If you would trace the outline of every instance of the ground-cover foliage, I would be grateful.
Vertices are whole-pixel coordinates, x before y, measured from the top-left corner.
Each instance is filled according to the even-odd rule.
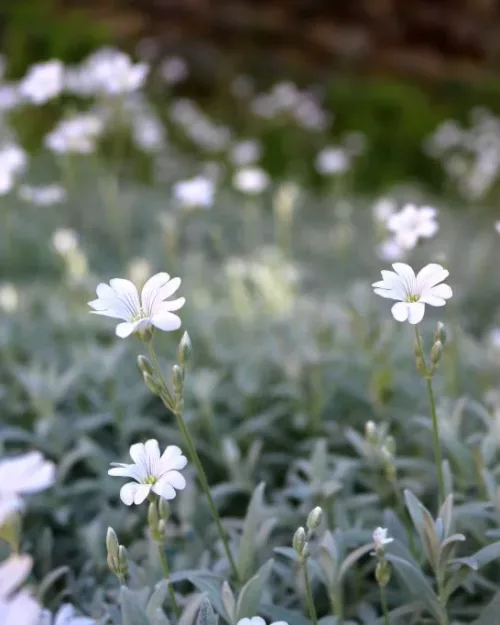
[[[1,562],[0,567],[0,622],[8,625],[42,623],[153,625],[179,623],[262,625],[262,620],[293,624],[355,625],[421,623],[491,625],[497,617],[499,557],[498,437],[500,342],[497,277],[498,239],[494,221],[456,215],[445,199],[426,198],[412,185],[371,201],[357,196],[349,178],[360,142],[318,148],[316,164],[329,189],[321,198],[301,186],[299,177],[276,181],[263,166],[259,136],[240,136],[206,117],[194,103],[171,103],[167,116],[177,124],[169,132],[201,144],[204,160],[189,158],[170,139],[141,91],[150,69],[107,50],[68,72],[59,62],[32,69],[21,86],[5,85],[15,104],[5,110],[2,164],[0,391],[2,410],[0,481]],[[329,112],[291,85],[281,85],[252,104],[293,134],[297,118],[327,124]],[[31,124],[44,106],[62,118],[46,130],[34,156],[20,146],[19,118]],[[183,65],[170,63],[161,70],[170,82],[180,79]],[[132,140],[140,149],[130,161]]]

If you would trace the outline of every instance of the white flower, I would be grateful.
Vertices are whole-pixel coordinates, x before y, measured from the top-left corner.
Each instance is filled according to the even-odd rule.
[[[42,104],[60,95],[63,89],[64,83],[64,66],[62,62],[58,60],[53,60],[38,64],[31,67],[25,77],[20,81],[19,88],[19,94],[23,99],[36,104]]]
[[[373,541],[375,545],[375,549],[378,550],[383,549],[385,545],[389,544],[393,542],[393,538],[387,536],[388,532],[386,528],[379,527],[374,530],[373,535]]]
[[[387,261],[392,262],[390,261],[401,260],[405,256],[406,250],[401,247],[394,238],[387,238],[378,246],[377,250],[381,258]]]
[[[78,616],[74,607],[70,604],[63,604],[54,616],[52,614],[49,610],[43,610],[39,625],[95,625],[96,621],[91,618],[83,616]]]
[[[0,461],[0,497],[11,496],[34,493],[47,489],[54,484],[56,471],[55,466],[52,462],[45,460],[42,454],[36,450],[16,457],[7,459]]]
[[[265,620],[261,617],[255,616],[250,618],[244,618],[239,620],[236,625],[266,625]],[[288,623],[284,621],[276,621],[270,624],[273,625],[288,625]]]
[[[316,170],[321,174],[326,175],[343,173],[349,169],[350,165],[350,158],[347,152],[343,148],[335,147],[329,147],[324,149],[317,155],[315,163]]]
[[[149,72],[149,66],[145,63],[134,64],[127,54],[115,49],[104,48],[91,55],[84,63],[80,70],[80,81],[84,86],[85,92],[100,95],[121,95],[139,90],[143,85]]]
[[[426,206],[419,208],[412,204],[407,204],[398,212],[390,216],[387,221],[387,227],[389,231],[393,233],[398,244],[405,249],[412,249],[417,243],[420,238],[430,238],[435,235],[439,228],[437,221],[436,223],[437,209]]]
[[[386,223],[391,216],[395,213],[396,207],[396,202],[389,198],[382,198],[376,202],[372,209],[374,217],[377,221],[382,223]]]
[[[22,584],[28,575],[32,567],[32,560],[29,556],[23,555],[13,555],[0,564],[0,623],[3,625],[37,625],[41,614],[41,607],[27,592],[22,590],[16,593],[16,589]]]
[[[115,327],[117,336],[124,338],[136,332],[142,333],[154,327],[164,331],[175,331],[181,326],[181,319],[172,312],[179,310],[185,304],[185,298],[178,298],[174,300],[166,300],[177,291],[181,283],[181,278],[170,279],[169,273],[161,272],[151,277],[145,284],[142,290],[140,300],[136,286],[131,281],[124,279],[111,279],[109,285],[102,283],[97,286],[98,299],[88,302],[95,314],[126,320]]]
[[[396,320],[402,322],[407,321],[412,324],[418,324],[423,318],[426,304],[433,306],[444,306],[447,299],[452,298],[452,289],[447,285],[442,283],[449,275],[448,271],[438,264],[430,264],[421,269],[417,276],[409,265],[402,263],[393,263],[394,271],[381,271],[383,280],[373,284],[374,292],[382,297],[399,301],[391,309],[392,314]]]
[[[46,136],[44,141],[47,148],[56,153],[73,153],[88,154],[93,152],[96,147],[96,141],[104,130],[104,123],[102,119],[94,114],[88,113],[86,114],[80,114],[68,119],[62,121]]]
[[[21,509],[23,504],[21,499],[15,495],[9,494],[8,496],[0,495],[0,527],[8,520],[11,515]]]
[[[250,165],[259,160],[262,150],[260,143],[256,140],[252,140],[250,139],[235,143],[232,147],[230,154],[230,160],[235,166],[242,167]]]
[[[494,225],[495,230],[500,234],[500,221],[496,221]]]
[[[49,185],[43,186],[21,185],[18,191],[19,197],[23,200],[39,206],[48,206],[63,203],[67,198],[67,193],[64,188],[57,184],[51,184]]]
[[[161,75],[167,84],[174,85],[186,79],[188,75],[188,67],[186,61],[179,57],[173,57],[163,61],[160,67],[160,71]]]
[[[63,256],[75,251],[78,247],[78,235],[73,229],[67,228],[59,228],[52,234],[52,244],[56,252]]]
[[[262,169],[255,167],[249,167],[240,170],[233,176],[233,184],[236,189],[242,193],[253,195],[261,194],[269,185],[270,180],[268,174]]]
[[[130,449],[130,454],[134,464],[111,463],[113,467],[108,471],[109,475],[132,478],[137,482],[128,482],[120,489],[120,497],[124,504],[129,505],[133,503],[140,505],[148,496],[152,492],[167,500],[174,499],[176,495],[176,490],[183,490],[186,485],[185,479],[179,471],[187,465],[187,459],[183,454],[180,448],[174,445],[168,446],[160,457],[159,446],[157,440],[151,439],[144,444],[140,443],[132,445]]]
[[[173,194],[177,202],[186,208],[210,208],[213,204],[215,189],[213,181],[206,177],[198,176],[187,180],[178,182],[173,185]]]
[[[5,83],[0,85],[0,111],[6,111],[14,109],[17,107],[20,101],[19,92],[17,84]]]
[[[16,311],[18,307],[19,301],[19,296],[18,292],[16,288],[13,284],[9,283],[0,283],[0,309],[7,313],[12,313]]]
[[[6,143],[0,147],[0,195],[5,195],[12,189],[15,183],[16,176],[24,171],[27,164],[27,155],[23,148],[14,143]]]
[[[149,114],[142,114],[132,118],[132,137],[137,147],[148,153],[152,153],[160,151],[165,146],[166,140],[166,134],[164,126],[156,116]]]

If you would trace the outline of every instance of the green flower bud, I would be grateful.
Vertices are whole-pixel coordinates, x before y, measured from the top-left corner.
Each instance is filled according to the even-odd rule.
[[[379,586],[384,587],[389,583],[391,576],[391,565],[386,559],[382,559],[378,561],[375,572],[376,579]]]
[[[395,454],[396,448],[396,444],[395,440],[393,436],[387,436],[384,442],[384,446],[391,455],[394,456]]]
[[[108,527],[106,538],[106,544],[108,555],[110,555],[114,558],[118,557],[119,544],[117,536],[114,530],[110,527]]]
[[[143,372],[143,378],[146,385],[151,392],[155,395],[160,395],[161,393],[161,387],[159,383],[148,373],[147,372]]]
[[[293,538],[292,544],[293,548],[300,557],[304,556],[303,555],[306,544],[306,533],[304,527],[299,527],[296,531]]]
[[[128,573],[128,554],[126,548],[122,545],[120,545],[118,555],[118,568],[119,574],[123,579]]]
[[[373,421],[368,421],[365,425],[365,437],[368,442],[372,445],[376,445],[378,442],[378,434],[377,430],[376,425]]]
[[[147,373],[152,376],[154,375],[154,369],[152,364],[147,357],[143,355],[139,355],[137,358],[137,363],[138,367],[143,374]]]
[[[436,365],[437,365],[441,358],[442,353],[443,349],[443,345],[441,341],[439,340],[434,343],[434,344],[431,350],[430,357],[432,363]]]
[[[177,358],[178,356],[178,361],[182,367],[186,367],[190,360],[192,352],[192,346],[190,338],[187,332],[184,332],[182,338],[178,347]]]
[[[183,371],[179,365],[174,365],[172,371],[172,379],[174,391],[177,395],[181,395],[183,390],[184,384],[184,376]]]
[[[307,522],[306,523],[308,530],[312,531],[318,528],[321,522],[322,518],[323,512],[321,507],[317,506],[310,512],[307,518]]]
[[[158,509],[161,519],[166,521],[169,518],[171,510],[170,506],[167,500],[160,498],[158,502]]]
[[[428,377],[428,373],[429,374],[425,360],[420,356],[416,356],[416,367],[419,374],[423,377]]]
[[[149,505],[148,510],[148,523],[151,529],[156,529],[158,525],[159,521],[158,507],[156,501],[152,501]]]
[[[445,342],[445,338],[444,325],[442,322],[438,322],[436,328],[434,335],[434,343],[438,342],[439,340],[442,344],[443,343]]]

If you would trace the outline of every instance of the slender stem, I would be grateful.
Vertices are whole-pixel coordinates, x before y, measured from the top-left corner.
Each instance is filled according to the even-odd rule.
[[[307,560],[304,560],[302,564],[303,565],[304,579],[305,583],[306,599],[308,607],[309,615],[312,621],[313,625],[318,625],[318,621],[312,595],[307,564]]]
[[[181,612],[176,600],[174,590],[172,584],[170,580],[170,571],[163,545],[160,543],[158,543],[158,549],[164,573],[165,578],[168,584],[168,589],[169,595],[175,615],[179,619]]]
[[[344,606],[342,588],[340,585],[334,592],[333,600],[332,598],[333,604],[333,612],[337,619],[336,625],[344,625]]]
[[[384,617],[384,625],[390,625],[390,621],[388,608],[386,591],[385,586],[380,586],[380,596],[382,609]]]
[[[435,399],[432,384],[432,380],[430,376],[425,376],[432,419],[433,433],[433,439],[438,478],[439,495],[440,503],[442,503],[445,499],[445,492],[444,479],[442,465],[442,457],[440,445],[438,420],[437,417]],[[424,353],[421,338],[418,330],[418,326],[415,326],[415,331],[416,339],[422,359],[425,361]]]
[[[180,403],[174,404],[173,400],[160,368],[152,342],[149,342],[149,352],[153,361],[156,373],[163,390],[161,397],[166,407],[173,411],[176,418],[177,424],[183,436],[190,457],[195,466],[201,486],[207,498],[209,507],[217,527],[220,537],[222,541],[225,553],[235,578],[238,582],[242,581],[235,561],[230,549],[228,539],[213,499],[205,472],[183,416],[183,411]]]

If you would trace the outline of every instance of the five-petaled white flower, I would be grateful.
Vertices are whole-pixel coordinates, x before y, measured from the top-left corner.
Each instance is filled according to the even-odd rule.
[[[124,339],[135,332],[141,335],[155,327],[164,331],[175,331],[181,326],[181,319],[172,312],[181,309],[185,302],[183,297],[172,300],[166,299],[177,291],[181,283],[180,277],[171,279],[168,273],[162,272],[153,276],[147,281],[142,289],[140,298],[136,287],[131,281],[124,279],[112,279],[109,284],[100,283],[97,287],[98,299],[89,302],[89,306],[93,308],[92,313],[125,320],[116,326],[116,335]]]
[[[179,471],[187,465],[187,459],[183,454],[180,448],[174,445],[169,445],[161,456],[157,440],[151,439],[144,444],[140,443],[132,445],[130,449],[130,454],[134,464],[112,463],[112,468],[108,471],[109,475],[133,478],[137,482],[128,482],[121,488],[120,493],[121,500],[127,505],[134,503],[139,506],[152,492],[167,500],[174,499],[176,495],[176,490],[183,490],[186,485],[185,479]]]
[[[442,283],[450,273],[440,265],[432,263],[421,269],[417,276],[409,265],[402,263],[393,263],[394,271],[381,271],[383,280],[373,284],[374,292],[382,297],[399,301],[393,305],[391,312],[396,320],[402,322],[407,321],[412,324],[418,324],[423,318],[425,311],[425,304],[433,306],[444,306],[447,299],[452,298],[452,289],[447,285]]]
[[[430,238],[434,236],[440,227],[436,221],[437,209],[427,206],[419,208],[412,204],[406,204],[400,211],[389,216],[386,223],[388,230],[394,234],[396,242],[404,249],[410,249],[414,248],[420,238]]]
[[[259,616],[255,616],[250,618],[243,618],[238,621],[236,625],[266,625],[265,620]],[[277,621],[270,624],[272,625],[288,625],[288,623],[284,621]]]
[[[376,550],[383,549],[385,545],[390,544],[394,539],[388,536],[388,529],[380,527],[377,527],[373,533],[373,540]]]

